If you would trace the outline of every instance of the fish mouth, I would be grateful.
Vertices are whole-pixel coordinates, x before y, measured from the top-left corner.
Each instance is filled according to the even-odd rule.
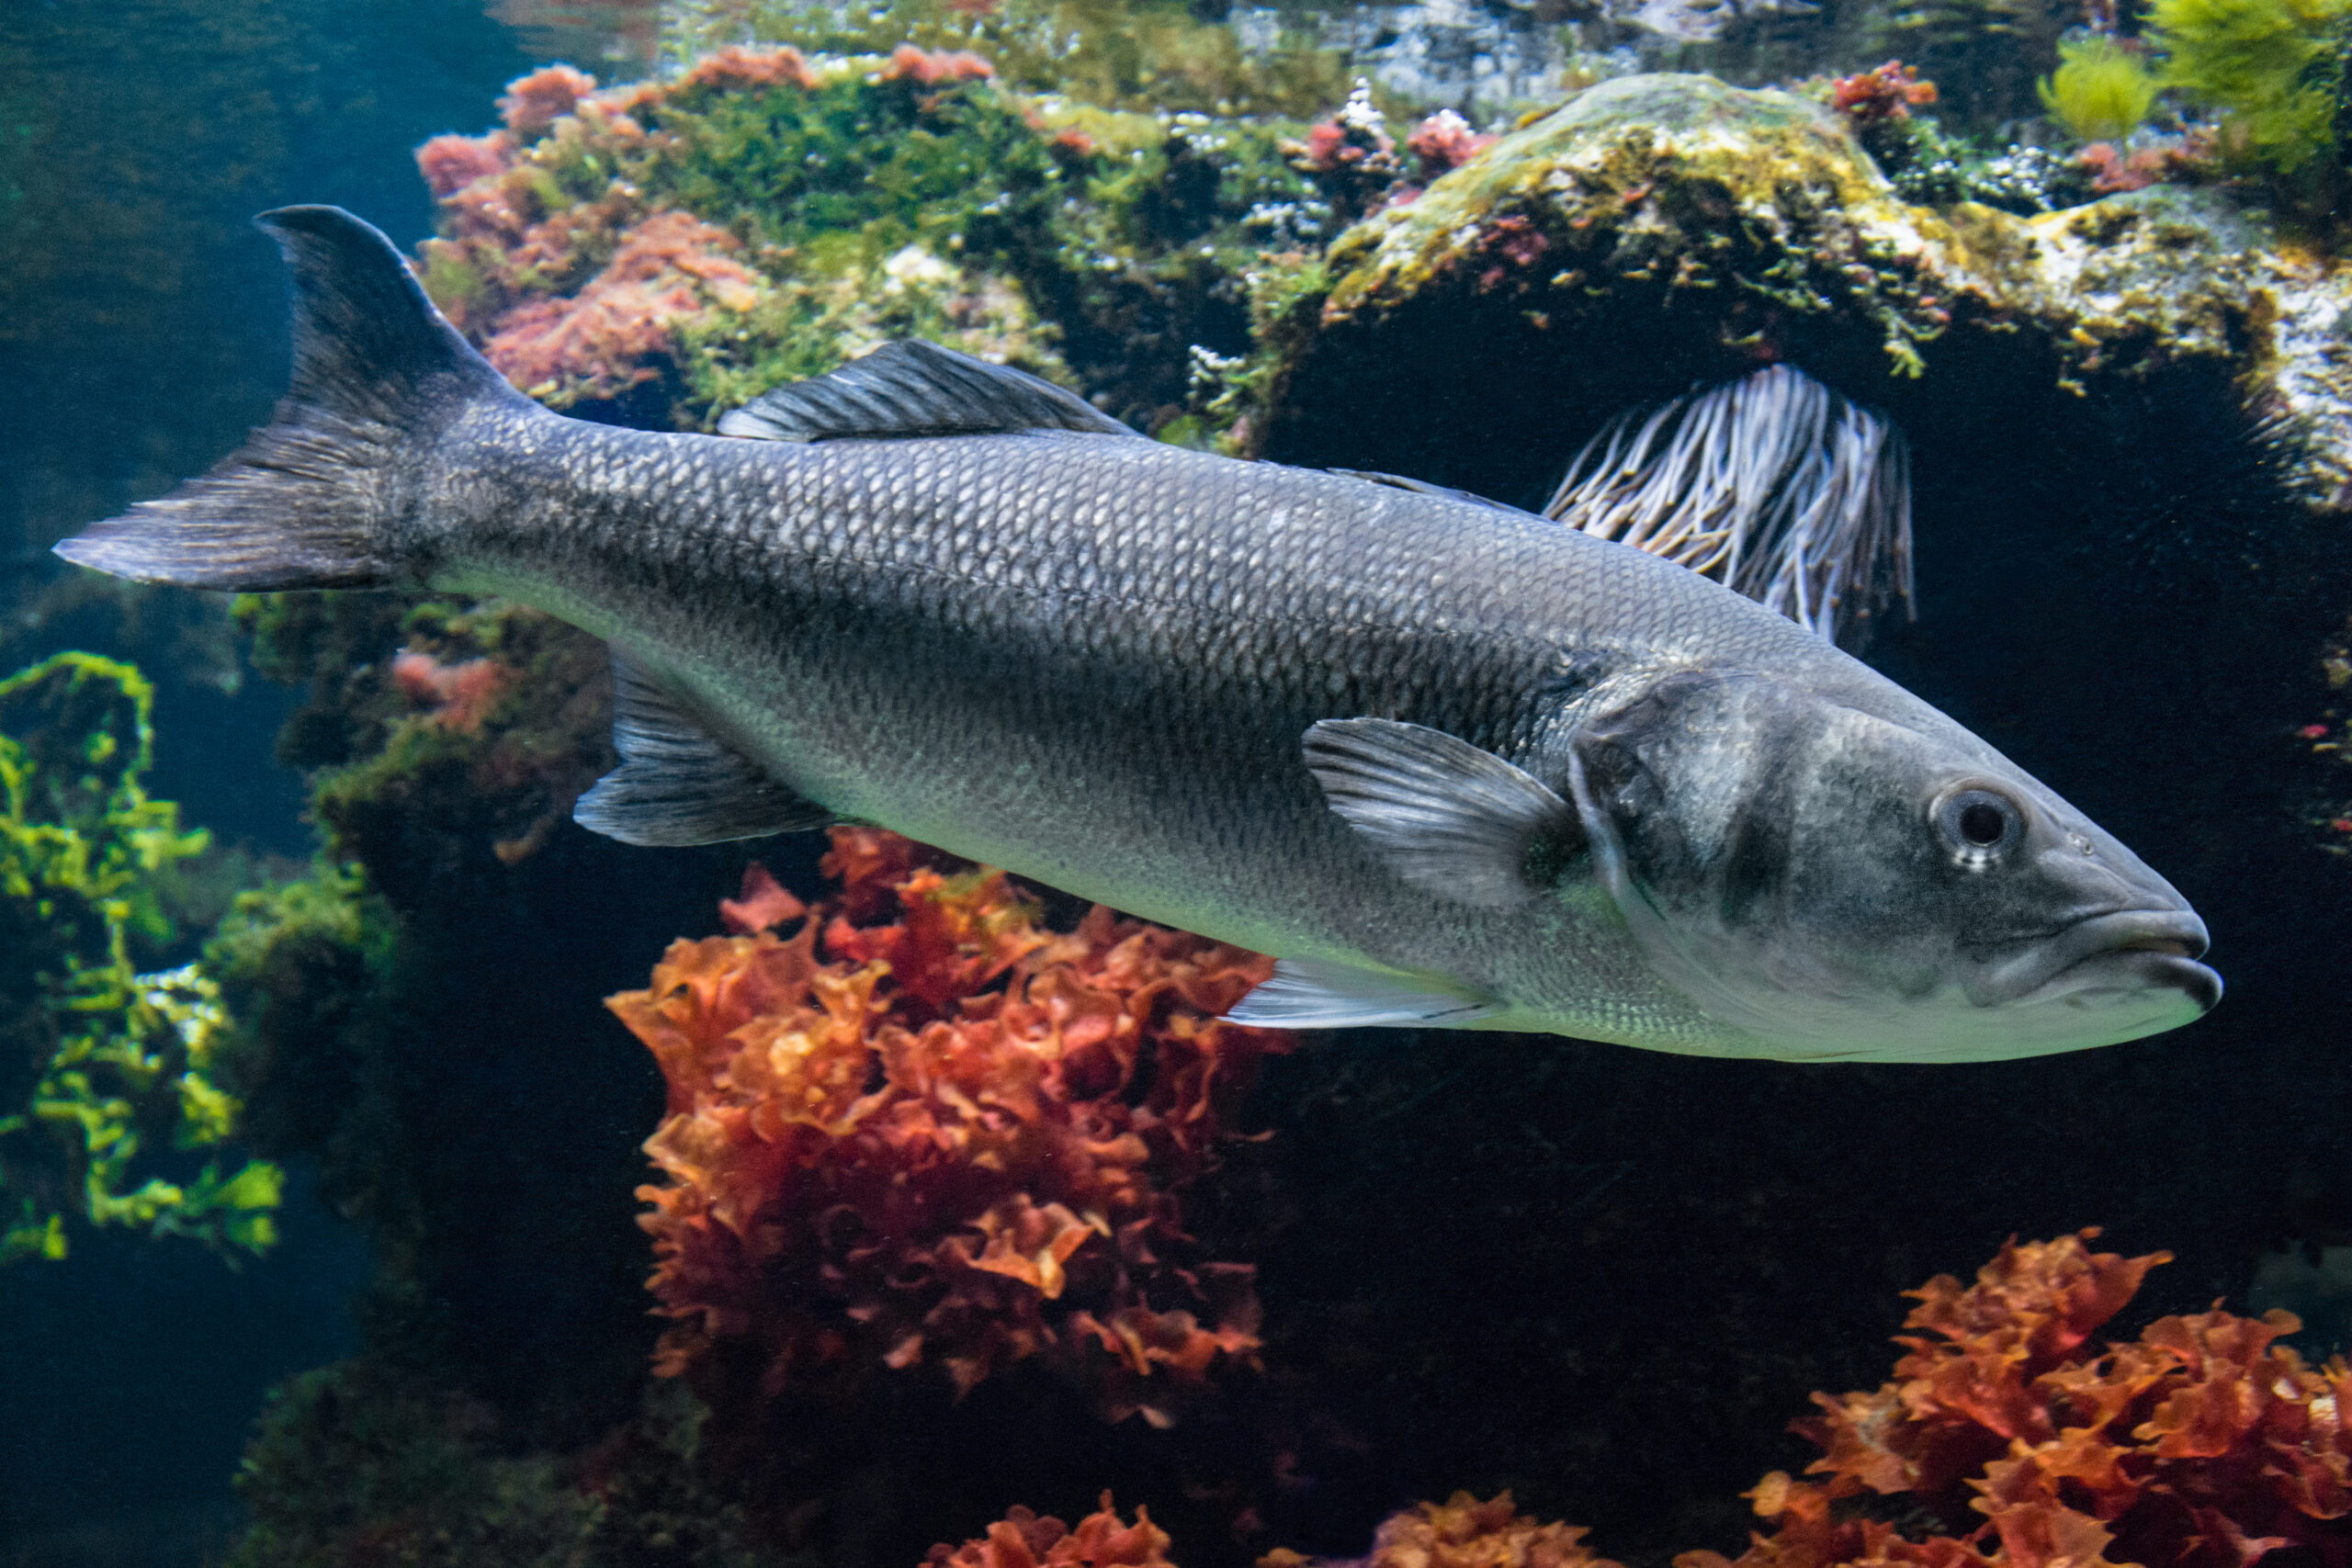
[[[2224,986],[2218,973],[2198,961],[2210,947],[2206,925],[2190,910],[2131,909],[2089,917],[2032,944],[2024,952],[1992,965],[1974,988],[1982,1003],[2028,1006],[2064,1001],[2078,1006],[2114,1004],[2145,998],[2150,990],[2177,990],[2199,1016],[2219,1002]]]

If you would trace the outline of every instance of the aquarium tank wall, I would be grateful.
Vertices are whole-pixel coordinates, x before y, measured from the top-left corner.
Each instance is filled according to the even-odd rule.
[[[2352,919],[2352,8],[2332,0],[1511,0],[1340,6],[1094,0],[54,3],[0,14],[0,1564],[734,1566],[832,1568],[2329,1568],[2352,1550],[2352,1190],[2341,1044]]]

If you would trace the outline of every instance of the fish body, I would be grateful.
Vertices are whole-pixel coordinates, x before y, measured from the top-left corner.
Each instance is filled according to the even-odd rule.
[[[772,395],[729,424],[766,439],[630,432],[560,417],[512,393],[434,313],[380,235],[334,209],[294,209],[271,219],[297,270],[297,378],[277,423],[209,477],[60,546],[67,557],[130,577],[235,587],[407,581],[524,600],[603,637],[616,648],[622,769],[582,802],[582,821],[639,843],[691,842],[854,818],[1285,962],[1238,1016],[1276,1024],[1415,1022],[1544,1031],[1685,1053],[1793,1057],[1987,1058],[2108,1043],[2186,1022],[2218,998],[2199,923],[2170,886],[2056,795],[1948,717],[1792,623],[1675,565],[1505,507],[1341,475],[1236,461],[1142,440],[1041,382],[911,347]]]

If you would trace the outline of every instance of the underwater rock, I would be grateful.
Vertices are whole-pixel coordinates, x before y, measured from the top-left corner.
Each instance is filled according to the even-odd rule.
[[[636,1145],[662,1103],[651,1066],[602,1010],[601,997],[731,884],[741,860],[688,853],[647,860],[594,839],[569,821],[572,799],[611,763],[608,656],[598,640],[521,606],[379,592],[248,595],[237,605],[262,673],[308,690],[278,738],[279,760],[305,771],[323,852],[310,878],[243,898],[206,952],[236,1022],[249,1136],[265,1154],[314,1166],[324,1199],[374,1244],[377,1269],[360,1309],[368,1348],[403,1364],[425,1364],[538,1439],[571,1441],[605,1429],[635,1398],[652,1336],[640,1294],[644,1246],[628,1194],[642,1167]]]
[[[654,1562],[668,1568],[764,1568],[789,1559],[757,1540],[740,1499],[712,1489],[695,1468],[702,1413],[676,1384],[652,1384],[630,1423],[582,1454],[557,1454],[518,1444],[514,1427],[495,1406],[396,1359],[365,1355],[291,1379],[271,1393],[234,1483],[251,1521],[223,1560],[229,1568],[293,1568],[297,1564],[430,1563],[445,1568],[611,1568]]]
[[[1184,413],[1194,346],[1238,355],[1249,341],[1241,276],[1273,232],[1325,235],[1332,213],[1281,150],[1294,122],[1114,111],[1062,94],[1020,96],[976,54],[900,45],[886,53],[808,58],[791,47],[719,49],[672,80],[594,91],[589,77],[551,68],[512,85],[506,127],[478,137],[438,136],[417,150],[418,167],[439,201],[438,236],[420,247],[421,276],[438,305],[515,385],[548,405],[617,423],[700,429],[779,382],[820,374],[891,338],[918,337],[1080,385],[1116,415],[1155,431]],[[1430,156],[1468,145],[1466,127]]]
[[[2352,364],[2335,324],[2352,302],[2352,271],[2288,244],[2219,190],[2155,186],[2031,218],[1967,203],[1935,209],[1902,201],[1839,116],[1800,97],[1685,74],[1604,82],[1504,139],[1406,204],[1377,212],[1336,240],[1326,258],[1273,259],[1256,278],[1271,366],[1246,440],[1264,456],[1287,461],[1396,469],[1522,502],[1537,497],[1587,434],[1619,408],[1739,376],[1761,362],[1790,361],[1913,427],[1936,427],[1991,398],[2045,415],[2053,434],[2100,424],[2111,448],[2154,447],[2185,428],[2262,438],[2278,484],[2306,506],[2334,512],[2352,503]]]

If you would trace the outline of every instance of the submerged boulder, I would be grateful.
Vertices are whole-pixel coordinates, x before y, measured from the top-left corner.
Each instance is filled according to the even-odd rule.
[[[2087,474],[2114,467],[2119,454],[2214,479],[2260,466],[2267,492],[2327,511],[2352,505],[2352,389],[2338,319],[2352,304],[2352,271],[2299,253],[2219,190],[2161,186],[2030,218],[1971,203],[1932,209],[1905,203],[1834,110],[1784,92],[1739,90],[1705,76],[1658,73],[1604,82],[1510,134],[1412,200],[1373,215],[1341,236],[1324,257],[1261,280],[1273,362],[1248,442],[1279,460],[1397,469],[1533,503],[1592,429],[1616,411],[1776,362],[1793,362],[1855,398],[1884,407],[1935,455],[1973,460],[2014,447],[2019,433],[2067,444]]]

